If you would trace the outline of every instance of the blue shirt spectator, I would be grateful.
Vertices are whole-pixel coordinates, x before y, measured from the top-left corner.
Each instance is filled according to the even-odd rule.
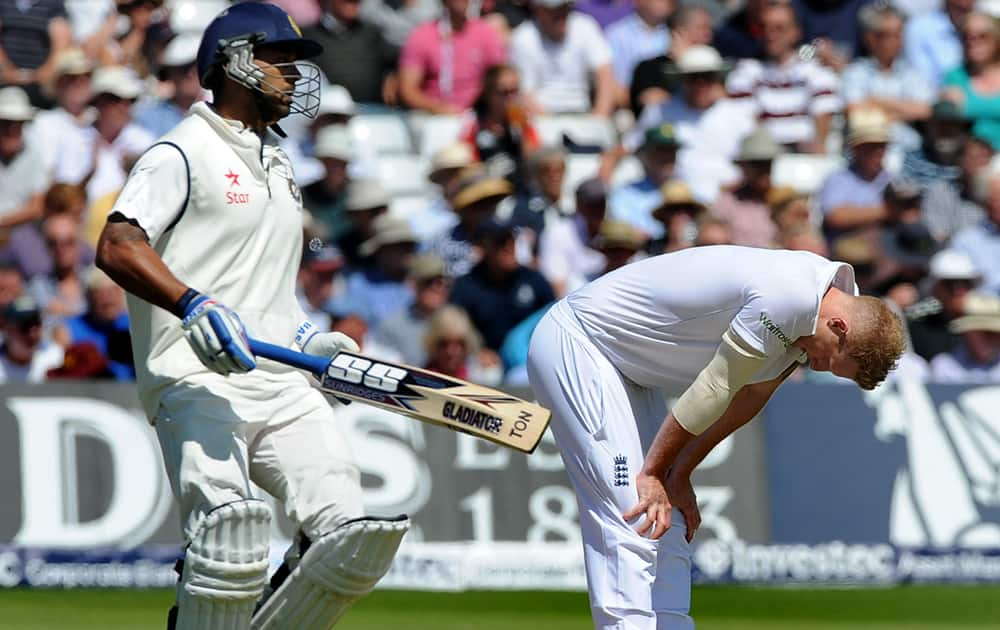
[[[901,55],[905,18],[899,10],[890,5],[872,4],[863,8],[859,16],[865,45],[871,56],[857,59],[846,67],[842,76],[842,92],[848,111],[871,107],[880,108],[894,120],[892,141],[909,149],[916,148],[920,143],[919,133],[905,123],[924,119],[930,114],[930,106],[935,96],[935,89],[926,78]]]
[[[376,329],[384,318],[397,313],[411,304],[414,298],[413,290],[407,279],[416,249],[417,239],[406,219],[390,215],[382,215],[373,222],[374,235],[359,246],[359,253],[371,259],[371,264],[347,274],[345,285],[346,304],[354,309],[348,313],[361,316],[371,329]]]
[[[858,12],[873,0],[792,0],[791,4],[796,11],[803,34],[804,41],[811,41],[822,37],[831,41],[837,54],[843,59],[851,59],[858,55],[862,47],[861,36],[858,24]]]
[[[946,0],[944,9],[918,15],[907,22],[904,35],[904,55],[908,62],[930,81],[935,88],[940,86],[945,73],[960,64],[962,60],[962,48],[956,25],[967,14],[971,11],[973,3],[966,0]]]
[[[68,337],[68,345],[92,344],[106,362],[107,369],[116,380],[135,380],[135,373],[129,329],[129,319],[126,307],[124,291],[103,272],[95,268],[90,268],[85,277],[87,309],[83,314],[66,319],[63,324]]]
[[[509,225],[492,220],[482,226],[477,236],[477,241],[483,248],[483,260],[468,274],[456,280],[451,294],[450,301],[466,310],[476,327],[482,335],[486,346],[492,350],[499,350],[506,336],[512,329],[529,316],[555,299],[552,288],[541,274],[518,263],[513,228]]]
[[[994,218],[988,218],[978,225],[967,228],[959,232],[954,236],[951,244],[954,249],[964,252],[972,259],[977,268],[983,270],[983,279],[981,290],[995,294],[1000,294],[1000,228]],[[989,203],[988,216],[1000,218],[1000,198]],[[997,188],[997,183],[992,183],[990,188]]]
[[[610,218],[626,222],[645,233],[648,237],[656,239],[664,236],[664,226],[652,217],[652,211],[661,205],[663,199],[659,188],[674,175],[677,155],[680,144],[672,124],[664,123],[646,130],[637,154],[645,172],[643,178],[616,188],[609,194],[609,204]]]
[[[200,41],[200,36],[192,34],[181,34],[170,40],[162,56],[159,77],[171,86],[172,96],[168,99],[143,102],[135,107],[133,114],[134,122],[144,128],[157,138],[165,134],[184,118],[191,105],[201,99],[202,92],[195,62]]]
[[[670,35],[666,22],[672,4],[670,0],[636,0],[636,12],[621,19],[609,26],[606,30],[607,38],[612,51],[612,63],[615,76],[621,85],[628,86],[631,81],[635,68],[640,61],[662,54],[669,49]]]
[[[818,206],[823,215],[824,229],[830,240],[849,232],[866,228],[876,227],[887,218],[883,195],[885,189],[892,177],[883,167],[889,136],[885,117],[877,110],[868,110],[864,116],[860,113],[849,120],[849,132],[847,136],[847,144],[852,154],[848,168],[831,174],[824,182],[818,196]]]

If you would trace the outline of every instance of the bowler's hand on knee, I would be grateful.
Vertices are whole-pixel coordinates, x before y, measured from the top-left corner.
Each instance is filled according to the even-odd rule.
[[[646,519],[635,527],[635,531],[642,536],[648,535],[650,539],[657,540],[663,536],[670,527],[670,520],[672,508],[663,480],[658,477],[640,472],[635,479],[639,502],[622,516],[627,522],[644,515]]]
[[[684,517],[686,528],[686,538],[689,543],[693,540],[695,533],[700,526],[701,519],[696,496],[689,476],[682,473],[671,472],[667,477],[666,488],[669,498],[674,508],[679,509]]]

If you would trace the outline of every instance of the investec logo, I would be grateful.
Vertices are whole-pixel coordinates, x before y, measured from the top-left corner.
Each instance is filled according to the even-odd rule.
[[[789,346],[793,341],[780,327],[767,316],[767,314],[762,312],[759,317],[760,321],[766,329],[778,338],[785,346]]]

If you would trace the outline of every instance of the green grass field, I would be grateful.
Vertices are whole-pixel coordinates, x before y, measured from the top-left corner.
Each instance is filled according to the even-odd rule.
[[[910,587],[886,589],[836,590],[762,589],[735,587],[701,587],[694,592],[695,616],[698,630],[824,630],[983,629],[1000,627],[1000,600],[996,587]],[[589,616],[584,593],[508,592],[474,592],[454,594],[378,591],[357,605],[337,627],[346,630],[564,630],[589,628]],[[0,630],[136,630],[164,628],[165,612],[172,600],[172,591],[95,591],[16,590],[0,592]]]

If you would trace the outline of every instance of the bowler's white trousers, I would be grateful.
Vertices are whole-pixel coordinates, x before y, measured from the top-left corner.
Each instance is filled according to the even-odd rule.
[[[159,410],[154,421],[170,483],[179,504],[182,528],[187,541],[205,513],[220,505],[252,497],[251,481],[282,502],[287,516],[312,540],[330,531],[343,522],[363,515],[360,475],[354,463],[347,440],[338,427],[334,413],[326,399],[303,378],[300,386],[283,379],[274,383],[261,383],[268,375],[259,373],[248,379],[210,375],[213,391],[184,381],[168,389],[161,397]]]
[[[638,502],[635,481],[647,449],[667,412],[662,393],[630,383],[587,338],[569,304],[560,300],[542,319],[532,335],[527,366],[531,385],[539,402],[553,411],[551,427],[578,500],[589,595],[595,627],[601,630],[690,630],[695,627],[689,614],[691,581],[690,547],[685,539],[685,525],[680,510],[673,510],[670,529],[658,542],[639,536],[621,515]]]

